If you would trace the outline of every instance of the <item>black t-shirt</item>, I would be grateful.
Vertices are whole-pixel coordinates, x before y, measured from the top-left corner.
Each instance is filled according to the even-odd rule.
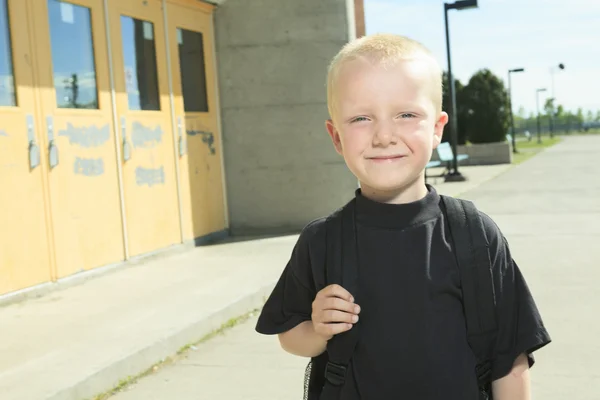
[[[440,208],[440,196],[428,185],[428,194],[420,201],[398,205],[377,203],[362,196],[359,189],[356,194],[357,234],[359,258],[360,336],[342,392],[343,400],[368,399],[409,399],[478,400],[474,356],[466,340],[466,324],[462,308],[460,282],[446,219]],[[509,374],[516,357],[523,352],[529,355],[529,363],[533,365],[532,352],[549,343],[550,339],[520,270],[512,258],[506,241],[496,224],[482,212],[489,245],[497,303],[499,334],[497,345],[497,358],[493,363],[493,380]],[[301,234],[288,263],[260,315],[256,330],[264,334],[280,334],[311,318],[312,303],[318,291],[325,287],[325,219],[319,219],[309,224]]]

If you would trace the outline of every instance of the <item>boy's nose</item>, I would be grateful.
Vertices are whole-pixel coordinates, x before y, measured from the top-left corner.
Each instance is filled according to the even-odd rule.
[[[386,147],[397,142],[397,135],[395,132],[393,127],[387,126],[380,126],[376,131],[373,138],[373,145],[380,147]]]

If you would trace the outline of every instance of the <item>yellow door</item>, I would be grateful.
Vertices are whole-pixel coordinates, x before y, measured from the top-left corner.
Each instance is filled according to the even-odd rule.
[[[162,8],[160,0],[122,0],[109,2],[110,12],[112,48],[120,139],[123,144],[123,165],[124,187],[130,255],[136,255],[153,251],[181,242],[179,210],[177,187],[174,138],[171,126],[171,113],[170,109]]]
[[[45,170],[43,148],[40,138],[42,133],[35,120],[34,84],[32,66],[33,55],[30,46],[30,36],[25,22],[28,18],[25,1],[20,0],[0,0],[0,295],[51,280],[51,272],[44,196],[43,174]]]
[[[184,233],[186,239],[198,238],[226,229],[225,204],[222,163],[221,140],[218,119],[218,109],[215,66],[215,55],[213,45],[212,7],[191,1],[167,2],[168,31],[174,98],[176,126],[182,143],[179,160],[185,226]]]
[[[39,77],[40,105],[39,120],[49,167],[48,180],[58,276],[66,276],[78,271],[112,263],[124,259],[124,252],[115,135],[113,127],[112,108],[109,82],[108,57],[102,0],[73,0],[68,2],[56,0],[31,0],[29,4],[34,13],[33,26],[35,30],[35,61]]]

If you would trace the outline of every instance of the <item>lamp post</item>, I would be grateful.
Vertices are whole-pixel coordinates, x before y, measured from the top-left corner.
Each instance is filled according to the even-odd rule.
[[[540,114],[539,105],[539,93],[544,92],[548,89],[545,88],[540,88],[536,90],[536,101],[537,121],[537,129],[538,143],[540,144],[542,143],[541,138]]]
[[[464,181],[467,179],[458,171],[457,150],[458,135],[457,128],[456,102],[455,83],[452,73],[450,43],[448,17],[448,11],[453,9],[460,10],[478,7],[477,0],[460,0],[453,3],[444,3],[444,12],[445,22],[446,40],[448,67],[448,75],[451,103],[450,117],[451,133],[451,144],[453,153],[452,170],[445,176],[445,181]]]
[[[511,128],[511,137],[512,143],[513,153],[517,153],[514,123],[514,120],[512,106],[512,100],[511,77],[511,73],[525,72],[524,68],[517,68],[515,69],[510,69],[508,72],[508,92],[509,108]]]
[[[554,79],[554,73],[558,70],[564,70],[566,66],[562,63],[560,63],[556,66],[551,67],[550,71],[551,75],[551,95],[555,102]],[[550,136],[553,137],[554,125],[554,103],[553,106],[552,112],[550,115]]]
[[[551,68],[550,70],[551,74],[552,82],[551,90],[552,90],[551,94],[553,98],[555,97],[554,84],[554,73],[558,70],[563,70],[565,69],[565,65],[563,63],[559,63],[558,65]]]

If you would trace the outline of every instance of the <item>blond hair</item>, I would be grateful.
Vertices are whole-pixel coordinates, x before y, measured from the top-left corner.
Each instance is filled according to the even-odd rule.
[[[433,85],[434,85],[433,101],[438,113],[442,110],[442,70],[432,53],[421,43],[407,37],[391,34],[374,34],[354,40],[346,44],[333,59],[329,66],[327,82],[327,100],[330,117],[334,119],[334,98],[336,81],[341,67],[348,62],[359,59],[365,59],[383,66],[389,66],[403,60],[419,59],[426,59],[431,65]]]

